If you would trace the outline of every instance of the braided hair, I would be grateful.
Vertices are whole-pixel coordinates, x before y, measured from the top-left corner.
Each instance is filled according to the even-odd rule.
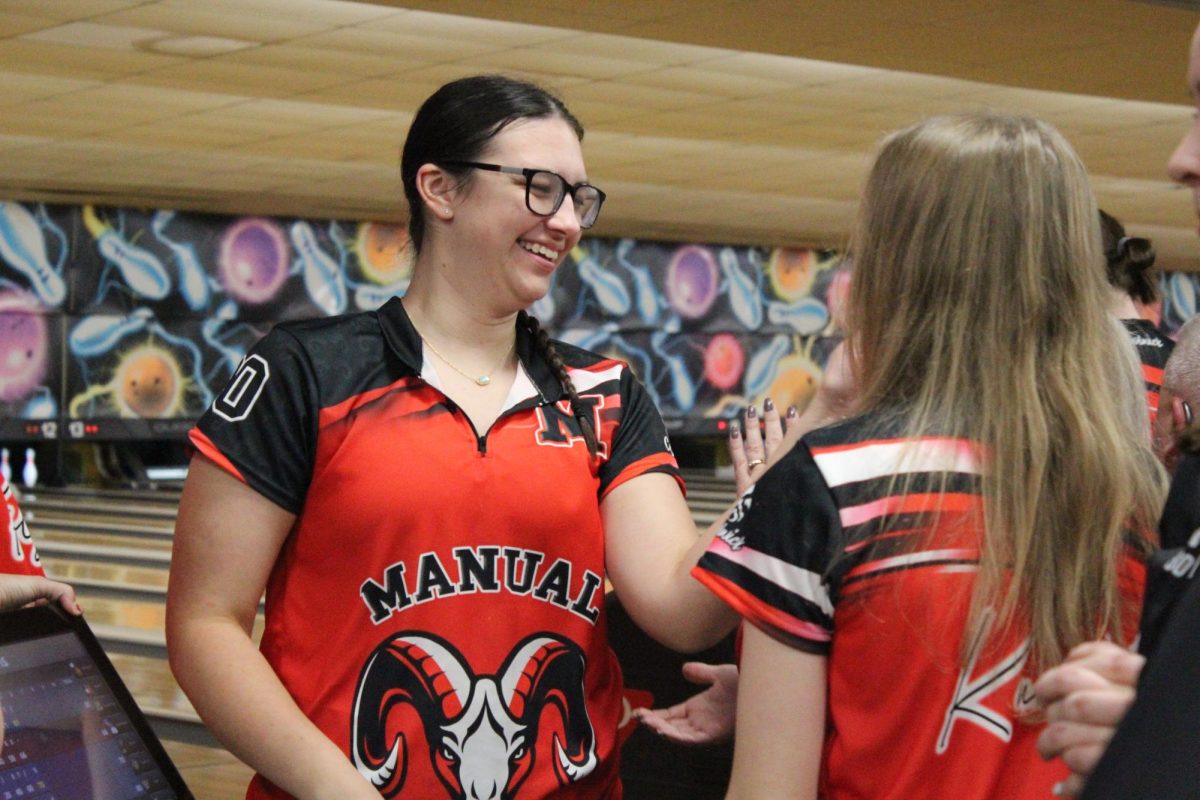
[[[518,324],[524,326],[533,337],[541,354],[551,367],[564,390],[568,394],[572,413],[578,422],[590,456],[594,459],[598,453],[598,445],[595,430],[589,417],[587,408],[582,403],[564,362],[553,343],[536,318],[522,309],[518,314]]]

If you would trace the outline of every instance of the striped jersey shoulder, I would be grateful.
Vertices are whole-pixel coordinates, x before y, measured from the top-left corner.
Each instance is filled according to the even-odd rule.
[[[932,512],[967,512],[977,504],[980,496],[984,458],[979,444],[967,439],[933,435],[911,438],[900,437],[886,426],[859,419],[817,431],[805,437],[812,461],[834,498],[840,521],[850,543],[861,541],[888,531],[921,525],[925,516]]]
[[[830,573],[834,596],[844,598],[870,587],[875,580],[894,573],[920,569],[948,571],[974,570],[977,561],[982,518],[982,478],[986,458],[978,442],[964,438],[934,435],[904,437],[882,425],[860,420],[821,431],[806,440],[813,463],[833,496],[841,531],[841,556]]]
[[[839,424],[819,429],[806,435],[803,440],[809,449],[815,463],[831,488],[892,475],[928,473],[956,473],[979,475],[982,471],[982,451],[978,444],[969,439],[935,435],[910,438],[903,436],[894,425],[874,422],[867,418],[855,418]]]

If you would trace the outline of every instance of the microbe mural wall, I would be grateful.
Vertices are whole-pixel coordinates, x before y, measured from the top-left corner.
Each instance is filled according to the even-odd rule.
[[[221,390],[250,346],[278,321],[373,309],[406,290],[412,270],[406,230],[384,223],[230,216],[116,208],[0,202],[0,440],[69,439],[179,439]],[[675,435],[706,435],[718,432],[750,402],[770,396],[782,405],[806,403],[840,334],[839,314],[850,276],[834,252],[593,238],[580,243],[556,273],[550,292],[530,309],[556,338],[626,360],[640,377]],[[1164,274],[1162,307],[1151,311],[1169,333],[1196,314],[1199,275]]]
[[[407,289],[412,264],[405,230],[383,223],[209,215],[167,211],[4,202],[0,204],[0,439],[179,439],[222,388],[249,347],[278,321],[373,309]],[[581,242],[556,274],[550,293],[530,309],[556,338],[628,361],[650,391],[674,434],[715,434],[751,400],[803,405],[811,395],[838,334],[837,315],[848,277],[834,252],[596,239]]]

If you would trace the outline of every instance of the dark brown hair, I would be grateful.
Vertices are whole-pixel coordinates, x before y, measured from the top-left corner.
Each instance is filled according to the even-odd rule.
[[[1156,254],[1152,244],[1148,239],[1128,236],[1122,224],[1103,210],[1099,210],[1100,224],[1107,269],[1107,277],[1111,286],[1122,291],[1140,303],[1148,305],[1158,301],[1158,271],[1154,268]]]
[[[507,126],[522,119],[559,118],[566,122],[581,141],[585,131],[562,101],[541,87],[501,75],[477,75],[447,83],[426,99],[417,112],[408,131],[401,158],[401,178],[410,213],[409,232],[414,247],[418,252],[422,244],[425,225],[423,206],[416,184],[416,173],[425,163],[437,164],[463,180],[467,179],[469,168],[446,163],[478,160],[492,139]]]

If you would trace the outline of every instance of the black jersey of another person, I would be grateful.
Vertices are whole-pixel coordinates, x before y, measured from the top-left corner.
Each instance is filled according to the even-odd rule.
[[[1153,558],[1148,572],[1146,596],[1140,629],[1138,651],[1152,659],[1164,629],[1178,606],[1181,597],[1189,588],[1200,567],[1200,455],[1187,455],[1177,464],[1159,526],[1159,534],[1163,547]]]
[[[557,345],[600,439],[600,457],[591,460],[560,384],[523,328],[516,345],[521,367],[501,415],[488,431],[479,431],[441,390],[401,302],[392,299],[378,311],[278,326],[258,344],[190,437],[200,452],[298,518],[269,577],[262,651],[300,708],[385,795],[428,798],[485,795],[496,789],[511,797],[619,798],[616,734],[622,711],[620,671],[608,646],[603,606],[605,550],[599,503],[615,486],[652,471],[679,478],[660,416],[625,364],[565,345]],[[256,777],[249,797],[283,797],[275,787]]]
[[[1140,319],[1121,319],[1121,321],[1135,346],[1142,368],[1142,374],[1145,385],[1147,402],[1152,423],[1157,413],[1162,386],[1163,374],[1167,361],[1175,345],[1174,341],[1167,337],[1151,321]]]
[[[1162,540],[1182,542],[1184,546],[1165,549],[1155,556],[1148,574],[1146,599],[1138,649],[1148,658],[1138,683],[1136,699],[1087,784],[1083,800],[1200,800],[1200,580],[1194,580],[1200,568],[1200,456],[1188,455],[1176,467],[1160,526]]]

